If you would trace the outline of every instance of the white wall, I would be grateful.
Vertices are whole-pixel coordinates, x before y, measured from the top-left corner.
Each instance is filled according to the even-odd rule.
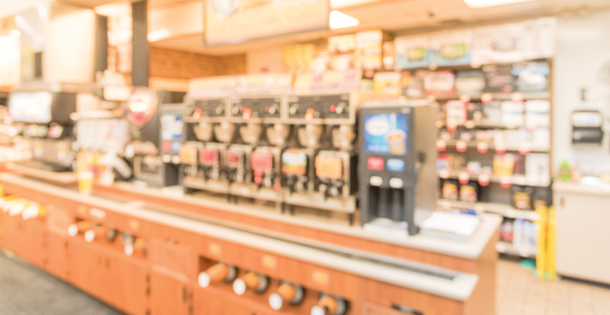
[[[247,53],[247,70],[249,74],[268,73],[283,73],[283,51],[283,47],[277,47],[268,49],[255,51],[251,51]]]
[[[573,165],[577,165],[586,171],[598,171],[604,169],[610,170],[610,99],[610,87],[599,82],[596,78],[596,65],[602,57],[610,53],[610,10],[579,17],[560,17],[558,21],[556,55],[554,59],[553,89],[554,109],[553,120],[554,127],[553,134],[553,167],[555,175],[562,161],[567,160]],[[605,135],[602,146],[588,145],[571,145],[571,133],[570,114],[576,109],[599,109],[608,118],[604,125]],[[584,103],[580,97],[582,87],[587,89],[588,100]]]

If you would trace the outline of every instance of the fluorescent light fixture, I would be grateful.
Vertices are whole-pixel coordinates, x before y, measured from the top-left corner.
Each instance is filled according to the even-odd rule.
[[[153,42],[161,40],[166,38],[169,37],[170,33],[169,30],[165,29],[159,29],[152,32],[148,33],[147,38],[149,42]]]
[[[504,5],[511,4],[527,2],[536,1],[534,0],[463,0],[469,7],[474,8],[480,8],[487,7]]]
[[[352,27],[357,26],[361,23],[360,22],[359,20],[353,17],[343,13],[337,10],[333,10],[330,14],[330,28],[333,29],[338,29]]]

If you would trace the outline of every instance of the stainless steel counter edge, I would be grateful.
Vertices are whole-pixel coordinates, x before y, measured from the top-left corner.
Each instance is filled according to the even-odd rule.
[[[442,279],[371,262],[360,261],[308,247],[245,232],[239,231],[157,211],[141,208],[138,203],[129,203],[123,204],[92,196],[83,195],[78,192],[9,174],[0,174],[0,180],[26,186],[33,189],[42,190],[57,196],[82,203],[100,207],[110,211],[139,218],[148,221],[235,243],[307,262],[350,273],[372,279],[460,301],[464,301],[469,298],[478,280],[478,275],[463,273],[457,273],[453,281]]]
[[[468,259],[477,259],[502,222],[502,217],[494,214],[481,214],[482,221],[474,235],[466,242],[454,242],[417,235],[401,239],[390,235],[372,233],[365,231],[359,226],[345,226],[304,218],[297,218],[284,214],[272,213],[268,211],[253,211],[253,206],[248,207],[212,200],[207,200],[203,198],[185,195],[179,198],[163,192],[162,189],[137,187],[130,183],[118,183],[114,186],[122,189],[178,201],[201,206],[207,206],[225,211],[287,223],[334,233],[347,235],[354,237],[393,244]]]

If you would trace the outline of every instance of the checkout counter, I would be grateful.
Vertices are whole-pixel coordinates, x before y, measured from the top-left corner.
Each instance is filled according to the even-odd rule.
[[[43,176],[0,173],[0,182],[5,196],[2,202],[2,246],[16,253],[34,264],[116,308],[130,314],[333,314],[386,314],[495,314],[496,243],[500,216],[481,214],[479,224],[471,237],[461,242],[427,236],[413,229],[408,236],[368,231],[352,221],[367,223],[387,216],[403,218],[413,227],[419,204],[406,207],[388,206],[387,214],[372,212],[358,220],[346,220],[332,212],[285,213],[262,202],[236,202],[204,191],[187,194],[180,186],[157,188],[122,182],[106,185],[96,184],[90,194],[80,194],[76,184],[54,183],[46,170],[38,170]],[[374,160],[393,167],[402,159],[402,171],[412,175],[425,174],[421,164],[436,159],[418,153],[422,144],[405,136],[413,134],[416,110],[400,105],[369,113],[370,134],[379,138],[362,140],[371,144],[369,154]],[[392,169],[384,170],[374,163],[371,176],[380,177],[382,181],[369,181],[371,197],[381,189],[387,189],[397,204],[412,194],[418,182],[407,176],[399,188]],[[381,131],[399,133],[404,141],[385,148]],[[317,163],[341,160],[331,158],[346,155],[336,147],[334,155],[326,153]],[[338,176],[321,186],[308,186],[331,188],[343,177]],[[402,112],[398,117],[391,113],[397,108]],[[324,198],[343,198],[327,193]],[[328,131],[347,129],[329,126]],[[390,128],[379,128],[387,123]]]

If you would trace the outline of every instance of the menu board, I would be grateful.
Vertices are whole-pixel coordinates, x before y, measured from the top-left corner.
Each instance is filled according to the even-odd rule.
[[[204,0],[204,9],[205,15],[204,20],[205,46],[211,46],[233,44],[253,40],[292,34],[316,30],[327,30],[329,26],[330,5],[328,0]]]
[[[403,155],[408,153],[408,126],[406,114],[387,113],[379,114],[367,114],[364,118],[364,145],[366,153],[381,154]]]
[[[18,122],[43,123],[49,123],[51,120],[52,93],[48,92],[36,92],[34,93],[12,93],[9,100],[9,112],[13,121]]]

